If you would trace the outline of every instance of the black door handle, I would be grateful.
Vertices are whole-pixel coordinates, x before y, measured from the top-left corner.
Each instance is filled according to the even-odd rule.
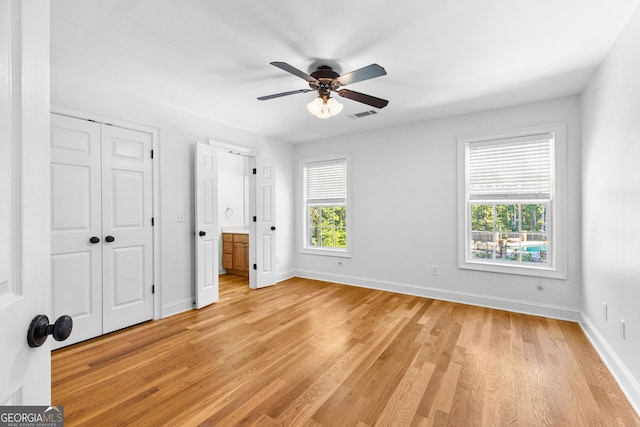
[[[94,236],[89,239],[90,243],[95,244],[99,243],[100,241],[100,239],[98,237]]]
[[[67,339],[71,334],[73,326],[73,322],[71,317],[67,315],[60,316],[53,325],[49,324],[49,318],[45,315],[37,315],[32,320],[28,330],[27,337],[28,345],[33,348],[41,346],[47,339],[48,335],[52,335],[56,341],[62,341]]]
[[[276,227],[275,226],[271,226],[271,230],[274,231],[276,230]]]
[[[206,236],[206,232],[204,231],[200,231],[199,234],[199,236]]]
[[[109,235],[107,237],[106,235],[105,241],[110,243],[116,240],[115,239],[113,236]]]

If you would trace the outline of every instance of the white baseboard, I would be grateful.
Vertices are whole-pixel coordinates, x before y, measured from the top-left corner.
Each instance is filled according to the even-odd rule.
[[[340,276],[314,271],[299,270],[294,273],[296,277],[306,278],[373,289],[429,298],[460,303],[521,313],[577,322],[581,320],[580,310],[574,308],[534,303],[526,301],[495,297],[471,293],[419,286],[411,284],[374,280],[349,276]]]
[[[162,306],[161,313],[161,318],[165,318],[183,312],[194,309],[193,300],[189,298],[190,299],[185,299],[172,302],[166,305]]]
[[[193,299],[184,299],[182,300],[178,300],[162,306],[161,311],[161,318],[165,318],[171,316],[194,309]],[[276,283],[283,282],[281,281],[287,280],[296,276],[294,271],[288,271],[286,272],[278,273],[276,277]]]
[[[592,344],[607,367],[634,409],[636,413],[640,416],[640,385],[614,351],[585,313],[581,312],[581,317],[580,324],[585,334]]]
[[[284,272],[279,272],[276,276],[276,283],[277,283],[296,277],[295,271],[291,270],[290,271]]]

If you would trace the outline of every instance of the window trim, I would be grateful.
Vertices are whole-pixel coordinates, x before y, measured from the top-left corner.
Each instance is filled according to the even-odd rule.
[[[566,123],[558,123],[496,132],[490,132],[457,138],[458,160],[458,267],[462,269],[531,276],[562,279],[566,278],[566,206]],[[506,264],[489,261],[470,259],[466,258],[469,252],[468,248],[471,225],[471,219],[467,212],[468,200],[466,185],[466,148],[469,143],[550,133],[554,135],[552,162],[552,192],[550,232],[551,250],[552,258],[547,266],[519,264]]]
[[[300,190],[299,191],[300,200],[299,204],[299,218],[302,230],[301,237],[299,244],[299,252],[306,254],[351,258],[352,248],[352,229],[351,225],[352,219],[352,209],[351,196],[352,180],[351,153],[342,153],[344,154],[329,155],[299,158],[299,177],[298,181]],[[322,247],[312,247],[307,245],[309,229],[307,210],[305,184],[305,167],[307,163],[325,162],[339,160],[344,159],[346,164],[346,198],[344,206],[346,207],[346,249]]]

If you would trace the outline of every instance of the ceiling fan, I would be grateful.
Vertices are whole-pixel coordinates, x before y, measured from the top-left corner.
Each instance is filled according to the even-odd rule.
[[[258,97],[257,100],[267,100],[284,96],[313,91],[318,91],[318,97],[307,106],[310,112],[320,118],[326,118],[339,113],[343,106],[330,96],[333,91],[342,97],[366,104],[379,109],[386,107],[389,101],[380,98],[346,89],[340,88],[345,85],[386,75],[385,69],[377,64],[372,64],[341,76],[329,66],[325,65],[319,66],[316,71],[308,74],[284,62],[270,62],[275,66],[307,81],[310,89],[301,89]]]

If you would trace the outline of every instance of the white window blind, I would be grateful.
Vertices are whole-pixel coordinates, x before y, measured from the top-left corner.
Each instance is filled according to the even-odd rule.
[[[346,203],[347,184],[347,170],[346,159],[335,159],[337,160],[305,163],[305,190],[307,204],[342,204]]]
[[[549,133],[487,141],[469,142],[467,153],[467,193],[470,201],[477,201],[495,199],[543,199],[550,200],[552,195],[552,158],[554,134]]]

